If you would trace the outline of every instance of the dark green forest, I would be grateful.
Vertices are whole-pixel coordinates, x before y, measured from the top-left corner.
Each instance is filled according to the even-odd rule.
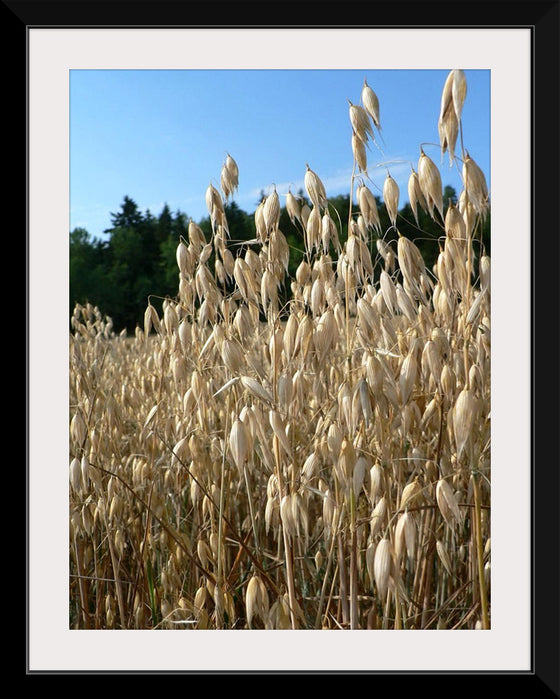
[[[114,331],[132,333],[138,325],[142,326],[148,299],[157,310],[166,297],[176,298],[179,280],[176,258],[176,249],[181,238],[188,242],[188,214],[180,211],[172,212],[166,203],[158,216],[148,211],[142,213],[133,199],[125,195],[119,212],[111,213],[111,226],[102,238],[93,237],[85,228],[76,228],[70,232],[69,271],[70,295],[70,315],[76,303],[96,305],[103,315],[112,317]],[[443,222],[419,210],[419,226],[415,220],[409,203],[400,210],[397,222],[398,232],[414,241],[422,253],[428,270],[432,269],[440,250],[444,234]],[[242,253],[252,244],[257,252],[254,212],[246,213],[233,201],[225,205],[230,237],[228,244],[234,257]],[[292,223],[286,210],[282,208],[279,226],[290,246],[289,274],[293,277],[304,254],[302,231]],[[328,199],[332,217],[341,222],[340,243],[346,241],[350,199],[347,194]],[[490,217],[488,216],[481,230],[476,232],[474,247],[476,259],[483,250],[490,255]],[[377,198],[378,211],[385,241],[389,242],[397,238],[397,231],[392,227],[383,203]],[[209,217],[196,222],[204,232],[209,243],[211,239],[211,226]],[[446,206],[457,199],[455,189],[445,186],[444,199]],[[302,191],[297,196],[310,205]],[[372,259],[375,259],[375,240],[372,244]]]

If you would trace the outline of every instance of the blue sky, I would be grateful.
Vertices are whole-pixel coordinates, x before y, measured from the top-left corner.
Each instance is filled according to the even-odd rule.
[[[166,202],[173,212],[180,210],[196,221],[208,215],[204,196],[210,181],[218,188],[221,168],[228,152],[239,164],[239,189],[234,199],[243,210],[253,213],[261,191],[268,192],[274,184],[280,195],[302,189],[306,163],[320,176],[330,196],[349,192],[352,167],[351,130],[348,114],[348,100],[358,104],[364,77],[379,97],[383,140],[381,153],[373,144],[367,156],[373,192],[379,194],[388,169],[401,188],[401,205],[407,201],[406,186],[411,165],[417,167],[420,145],[439,167],[444,185],[461,186],[456,168],[450,168],[447,155],[442,163],[437,130],[441,93],[448,70],[293,70],[71,70],[70,84],[70,230],[81,226],[97,238],[111,225],[111,213],[119,210],[125,194],[134,200],[141,211],[158,215]],[[466,70],[467,95],[463,113],[463,135],[465,147],[490,180],[490,70]]]

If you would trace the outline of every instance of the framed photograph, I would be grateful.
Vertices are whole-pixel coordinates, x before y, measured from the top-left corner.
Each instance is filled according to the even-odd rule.
[[[260,24],[250,3],[213,9],[197,3],[4,3],[8,29],[26,50],[27,228],[27,674],[231,674],[528,675],[537,690],[558,695],[558,208],[558,3],[446,5],[399,3],[340,6],[351,23],[323,24],[313,3],[271,9],[297,18],[297,24]]]

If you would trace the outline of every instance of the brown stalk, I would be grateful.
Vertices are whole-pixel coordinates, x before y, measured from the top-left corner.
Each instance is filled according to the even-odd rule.
[[[80,607],[85,628],[89,628],[90,624],[88,611],[89,606],[87,590],[84,579],[85,573],[81,565],[82,558],[82,554],[84,546],[83,542],[79,542],[77,535],[74,538],[74,545],[76,564],[78,571],[78,581],[80,600]]]
[[[340,587],[340,598],[339,603],[342,616],[342,622],[345,626],[349,624],[350,616],[349,616],[348,593],[348,585],[347,570],[345,552],[345,547],[344,534],[341,530],[338,535],[338,564]]]
[[[291,544],[290,536],[285,526],[281,525],[285,557],[286,571],[286,581],[287,585],[289,602],[291,624],[294,631],[297,627],[295,614],[296,606],[296,601],[293,566],[293,554]],[[278,482],[278,495],[280,503],[285,493],[284,484],[282,474],[280,447],[279,440],[276,434],[273,434],[273,450],[275,458]]]
[[[322,607],[323,606],[327,583],[333,563],[334,555],[335,537],[331,535],[331,539],[325,573],[321,589],[321,593],[317,610],[315,625],[316,630],[321,628]],[[328,603],[324,614],[327,615]],[[333,580],[334,582],[334,575]]]
[[[180,547],[194,565],[214,584],[217,582],[215,576],[207,569],[203,567],[197,559],[186,547],[181,537],[167,524],[163,521],[119,474],[107,470],[98,466],[93,466],[105,473],[115,476],[134,496],[153,518]],[[264,579],[268,581],[272,590],[277,591],[277,588],[245,543],[237,533],[230,521],[223,515],[225,523],[228,527],[232,536],[245,552],[253,563]],[[199,483],[200,487],[213,505],[218,509],[218,504],[214,502],[211,495],[205,489],[203,485]],[[196,480],[195,476],[185,467],[192,478]]]
[[[480,502],[481,497],[480,493],[479,478],[479,473],[475,471],[472,475],[473,483],[473,490],[475,505],[475,525],[476,545],[477,567],[477,575],[479,583],[480,599],[482,618],[482,626],[485,631],[490,628],[486,587],[484,577],[484,550],[482,536],[481,511]]]
[[[358,609],[358,569],[357,560],[358,556],[357,551],[357,530],[355,520],[355,513],[354,494],[351,490],[351,497],[352,503],[351,507],[352,511],[350,530],[351,541],[350,546],[350,627],[353,630],[359,628]]]
[[[115,583],[115,587],[117,598],[120,619],[122,628],[126,628],[126,615],[121,581],[119,577],[119,570],[120,566],[115,553],[112,533],[110,529],[107,516],[105,511],[104,516],[104,522],[107,533],[107,538]]]

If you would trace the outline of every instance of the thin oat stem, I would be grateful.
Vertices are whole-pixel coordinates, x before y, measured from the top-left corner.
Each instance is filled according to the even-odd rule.
[[[126,616],[123,592],[119,572],[120,566],[116,554],[114,546],[113,538],[106,513],[104,513],[104,522],[107,533],[107,539],[113,571],[113,575],[115,580],[115,587],[121,624],[121,628],[126,628]]]
[[[354,630],[358,628],[358,599],[357,601],[358,589],[357,538],[356,509],[355,495],[353,488],[350,488],[350,573],[349,577],[350,581],[350,627]]]
[[[218,558],[217,581],[218,585],[223,588],[224,577],[223,564],[223,557],[224,535],[223,531],[225,507],[226,489],[225,466],[227,436],[228,434],[228,423],[231,407],[230,408],[231,393],[228,392],[226,400],[226,409],[224,429],[224,448],[222,453],[222,457],[220,469],[220,495],[218,511],[218,550],[217,554]]]
[[[488,611],[488,604],[484,574],[484,553],[482,535],[482,525],[481,518],[480,497],[481,499],[478,472],[473,471],[472,475],[473,483],[473,491],[475,503],[475,523],[476,545],[477,569],[477,574],[479,585],[481,610],[482,616],[482,628],[487,631],[490,627]]]
[[[316,615],[315,626],[316,630],[321,628],[321,619],[323,615],[322,610],[324,602],[327,583],[329,579],[332,566],[333,565],[334,555],[335,537],[331,535],[330,540],[330,545],[327,560],[325,574],[323,578],[323,583],[321,587],[321,592]],[[328,605],[325,611],[325,616],[327,613]],[[332,585],[334,583],[335,576],[334,575]],[[331,594],[332,596],[332,589]]]
[[[74,537],[74,547],[76,564],[78,572],[78,580],[80,608],[85,629],[89,627],[89,615],[87,611],[89,606],[88,601],[87,588],[85,584],[85,580],[86,576],[82,573],[82,558],[81,549],[83,549],[83,544],[81,547],[79,541],[77,534]]]

